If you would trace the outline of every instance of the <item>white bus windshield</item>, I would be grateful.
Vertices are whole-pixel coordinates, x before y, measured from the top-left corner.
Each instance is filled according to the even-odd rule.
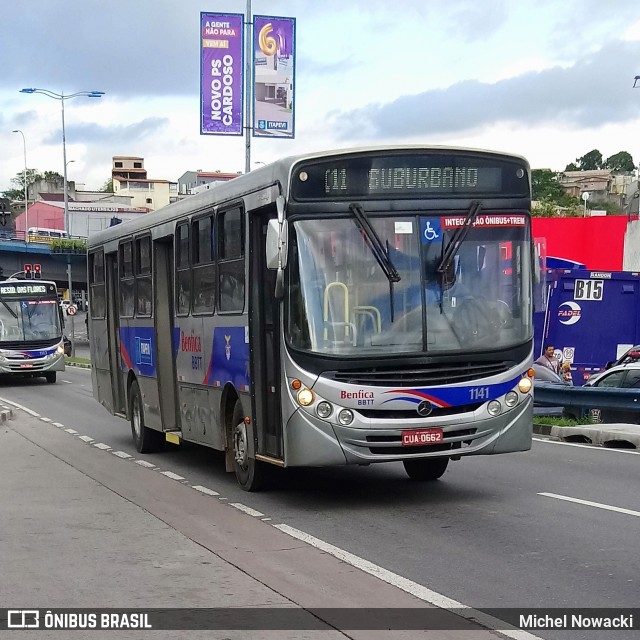
[[[378,357],[403,353],[478,352],[516,346],[531,338],[531,258],[528,217],[521,215],[487,214],[483,212],[473,224],[446,271],[441,271],[443,249],[464,220],[464,216],[368,216],[400,276],[400,282],[390,283],[352,219],[299,220],[293,223],[293,250],[289,276],[287,338],[292,347],[322,354],[361,357]]]
[[[34,299],[22,300],[2,299],[0,303],[0,342],[33,341],[61,338],[62,332],[57,300],[40,300]]]

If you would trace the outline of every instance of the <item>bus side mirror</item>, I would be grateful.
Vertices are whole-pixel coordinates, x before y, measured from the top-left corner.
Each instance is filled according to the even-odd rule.
[[[266,265],[268,269],[286,269],[288,249],[288,229],[285,221],[282,225],[275,219],[269,219],[268,224],[266,238]]]

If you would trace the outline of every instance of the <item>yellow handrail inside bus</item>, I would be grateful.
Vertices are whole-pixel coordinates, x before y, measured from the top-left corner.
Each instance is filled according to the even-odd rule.
[[[363,305],[354,307],[354,317],[359,314],[367,315],[372,318],[374,329],[376,326],[376,318],[377,320],[377,333],[381,333],[381,315],[379,309],[374,306],[370,306]]]
[[[344,311],[345,335],[349,335],[349,328],[348,324],[349,320],[349,294],[347,286],[343,283],[338,281],[330,283],[325,287],[324,293],[323,316],[324,322],[327,322],[329,318],[329,293],[330,289],[337,287],[342,289],[344,294]],[[325,342],[328,338],[328,330],[325,326],[323,335]]]

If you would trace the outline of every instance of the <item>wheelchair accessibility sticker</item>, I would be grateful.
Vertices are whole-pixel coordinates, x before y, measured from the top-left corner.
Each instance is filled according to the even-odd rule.
[[[442,235],[441,222],[440,218],[421,218],[421,243],[440,242],[442,239]]]

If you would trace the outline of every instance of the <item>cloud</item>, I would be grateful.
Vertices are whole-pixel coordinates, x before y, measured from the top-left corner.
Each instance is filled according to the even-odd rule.
[[[127,144],[144,139],[157,133],[164,128],[169,127],[169,118],[150,117],[133,124],[118,126],[106,126],[93,123],[65,126],[66,140],[74,143],[107,144]],[[43,137],[42,144],[60,145],[61,136],[61,129]]]
[[[353,138],[354,134],[386,139],[477,130],[499,122],[507,122],[533,126],[552,122],[562,123],[567,127],[592,127],[621,122],[637,117],[640,113],[640,90],[635,94],[631,89],[636,61],[640,56],[640,42],[618,42],[606,46],[570,67],[556,67],[538,72],[532,72],[494,83],[485,83],[475,80],[463,81],[445,89],[431,90],[419,94],[402,96],[387,104],[373,104],[334,115],[334,125],[342,140]]]

